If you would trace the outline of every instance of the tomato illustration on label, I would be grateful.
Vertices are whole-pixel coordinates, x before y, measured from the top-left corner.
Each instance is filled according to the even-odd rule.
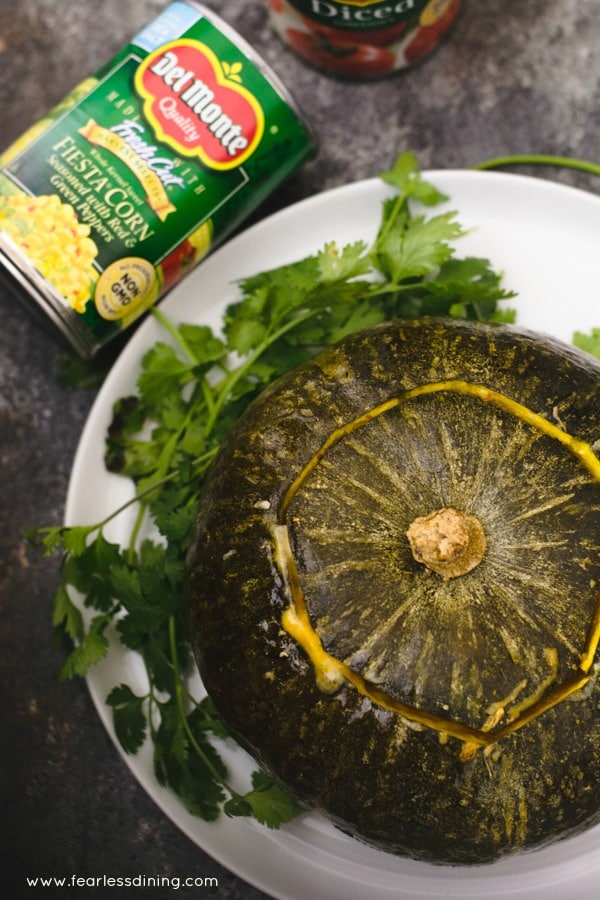
[[[212,224],[209,219],[192,233],[162,261],[158,270],[162,283],[162,290],[166,291],[179,281],[183,276],[193,268],[207,255],[211,248],[212,236]]]
[[[357,0],[267,0],[272,22],[282,39],[306,62],[326,73],[348,79],[370,79],[384,76],[407,67],[433,51],[458,14],[461,0]]]
[[[385,48],[353,42],[351,36],[344,40],[333,40],[321,31],[309,32],[289,28],[286,33],[287,40],[296,53],[310,63],[325,71],[343,76],[366,75],[383,75],[393,71],[395,64],[395,55]]]
[[[361,30],[353,29],[346,32],[346,40],[353,41],[358,44],[368,44],[378,47],[388,47],[400,40],[409,28],[408,22],[402,21],[378,29]],[[332,42],[339,41],[344,33],[340,29],[319,24],[317,33],[324,35]],[[315,27],[311,20],[304,18],[304,24],[309,29],[314,29]]]
[[[224,170],[239,167],[253,153],[260,143],[264,130],[264,111],[254,95],[243,86],[242,63],[222,63],[208,46],[197,40],[181,39],[162,46],[146,58],[136,71],[135,86],[144,100],[144,113],[155,130],[158,138],[181,154],[189,157],[197,156],[210,168]]]

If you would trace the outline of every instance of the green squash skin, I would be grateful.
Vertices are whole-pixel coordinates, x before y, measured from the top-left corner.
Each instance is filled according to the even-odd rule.
[[[389,852],[443,864],[468,865],[485,863],[571,835],[600,821],[600,689],[594,674],[586,687],[503,739],[486,755],[480,750],[465,762],[459,758],[462,742],[406,720],[373,704],[348,683],[331,695],[319,690],[311,661],[280,625],[289,597],[274,558],[271,526],[290,482],[335,428],[403,391],[425,383],[458,378],[484,385],[515,399],[592,446],[600,437],[600,367],[592,358],[554,340],[514,328],[438,319],[389,324],[352,335],[277,381],[256,399],[229,435],[207,480],[188,562],[188,611],[192,644],[204,684],[231,733],[308,807],[322,811],[345,832]],[[521,524],[536,520],[538,514],[518,517],[514,504],[522,497],[534,508],[536,477],[566,496],[557,511],[560,535],[571,541],[550,550],[533,546],[519,550],[519,566],[547,557],[552,569],[538,602],[536,588],[526,585],[524,596],[532,610],[525,645],[539,632],[543,647],[560,609],[559,672],[567,674],[583,645],[600,583],[600,488],[568,450],[546,436],[531,442],[528,428],[499,415],[499,433],[510,434],[520,494],[506,488],[506,510]],[[490,646],[489,657],[459,671],[466,680],[462,694],[446,675],[462,645],[449,619],[432,666],[415,657],[415,686],[410,697],[410,665],[394,682],[393,660],[387,659],[378,675],[389,692],[434,712],[442,711],[452,689],[451,716],[479,728],[483,698],[499,700],[528,663],[518,648],[507,662],[506,686],[493,687],[507,639],[475,634],[473,647]],[[474,621],[483,627],[507,631],[506,598],[514,583],[499,578],[496,564],[510,544],[487,499],[489,556],[470,574],[446,583],[412,560],[401,541],[396,561],[382,567],[382,585],[395,564],[400,582],[437,605],[436,628],[444,624],[443,609],[464,609],[467,594],[487,598],[492,612]],[[484,457],[492,421],[486,404],[445,394],[413,409],[427,422],[442,421],[445,409],[461,427],[439,432],[456,442],[470,440],[449,463],[455,482],[439,472],[439,447],[431,440],[431,481],[445,496],[464,487],[475,495],[478,470],[494,481],[494,468],[477,470],[467,461]],[[291,533],[299,572],[315,586],[314,614],[324,643],[332,652],[347,640],[342,626],[327,621],[328,586],[319,575],[321,543]],[[289,509],[311,523],[318,513],[319,487],[309,484]],[[428,462],[428,441],[413,441],[421,468],[415,491],[418,496]],[[344,513],[338,496],[322,518],[328,530]],[[523,460],[548,458],[548,468],[542,473],[527,469]],[[340,443],[340,465],[354,464]],[[356,625],[350,613],[348,630],[352,636]],[[497,593],[500,612],[493,617]],[[479,415],[486,428],[476,430]],[[393,640],[404,641],[401,628]]]

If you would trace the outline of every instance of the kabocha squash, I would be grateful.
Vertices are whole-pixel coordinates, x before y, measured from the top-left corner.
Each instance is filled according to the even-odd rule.
[[[390,852],[452,865],[482,863],[571,834],[600,820],[600,696],[595,655],[600,633],[600,417],[600,367],[592,358],[551,339],[509,327],[445,320],[421,320],[381,326],[354,334],[278,380],[253,403],[224,444],[205,489],[188,565],[190,631],[203,682],[232,733],[309,807],[323,811],[346,832]]]

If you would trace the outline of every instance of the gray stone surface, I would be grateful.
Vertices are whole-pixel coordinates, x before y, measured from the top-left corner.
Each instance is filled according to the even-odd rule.
[[[22,535],[28,526],[61,522],[73,452],[96,392],[65,390],[58,385],[58,345],[9,294],[1,290],[0,299],[0,677],[2,726],[0,883],[6,897],[34,896],[25,886],[25,875],[215,875],[220,885],[193,895],[254,900],[264,896],[205,855],[163,815],[133,778],[104,731],[83,683],[59,684],[56,677],[63,655],[54,642],[50,622],[51,597],[58,580],[57,561],[29,555]],[[383,82],[346,84],[306,68],[274,36],[261,1],[214,0],[210,5],[249,39],[295,93],[319,133],[320,154],[279,191],[254,218],[322,190],[378,174],[402,148],[415,151],[423,168],[465,168],[492,156],[530,152],[598,158],[600,117],[600,8],[598,0],[518,0],[466,0],[450,39],[425,64]],[[157,0],[78,2],[74,0],[0,0],[0,143],[5,146],[107,58],[166,4]],[[520,169],[598,193],[599,183],[593,177],[561,169]],[[46,896],[101,897],[125,894],[82,888]],[[163,896],[159,891],[137,889],[136,898]]]

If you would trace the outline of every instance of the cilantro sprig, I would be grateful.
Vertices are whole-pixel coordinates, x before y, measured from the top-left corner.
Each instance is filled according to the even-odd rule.
[[[135,498],[94,525],[35,528],[27,536],[47,553],[62,553],[61,579],[53,601],[52,625],[72,644],[59,677],[85,676],[116,640],[143,660],[148,688],[141,695],[126,684],[116,684],[105,700],[112,711],[115,733],[125,752],[134,755],[147,740],[152,741],[156,779],[178,793],[188,810],[209,822],[220,815],[253,817],[269,827],[277,827],[299,813],[298,803],[270,776],[257,768],[244,794],[234,789],[217,745],[227,732],[209,698],[194,697],[189,686],[194,664],[188,638],[184,605],[185,563],[204,479],[223,439],[244,408],[267,384],[322,348],[353,331],[391,319],[443,315],[489,321],[512,321],[513,313],[498,304],[514,295],[502,287],[501,278],[486,259],[455,257],[453,244],[465,233],[452,211],[431,215],[422,212],[449,199],[421,176],[414,155],[404,152],[381,178],[392,190],[383,203],[379,228],[372,244],[362,240],[340,248],[334,240],[302,260],[240,280],[240,299],[226,309],[220,335],[201,324],[174,324],[158,309],[153,313],[164,328],[164,338],[149,349],[141,361],[136,394],[118,399],[106,439],[105,466],[133,482]],[[125,546],[107,540],[106,525],[134,503],[135,519]]]

